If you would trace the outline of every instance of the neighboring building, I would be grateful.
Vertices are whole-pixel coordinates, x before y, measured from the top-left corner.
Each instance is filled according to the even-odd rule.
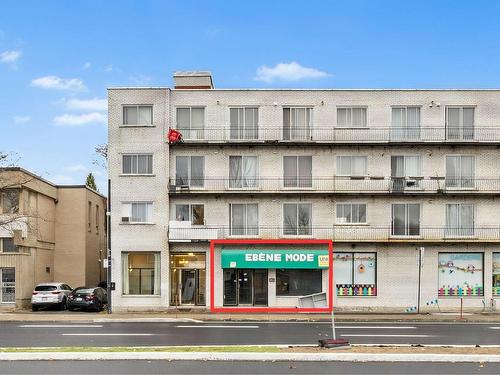
[[[35,285],[44,282],[63,282],[75,287],[85,285],[96,285],[107,278],[102,266],[102,259],[106,259],[106,230],[105,226],[106,198],[100,194],[84,186],[57,186],[21,168],[15,168],[0,168],[0,275],[1,279],[0,298],[0,307],[24,307],[29,305],[31,294]]]
[[[421,311],[433,309],[437,300],[443,309],[457,309],[463,296],[466,308],[481,308],[500,296],[500,152],[500,90],[369,90],[213,89],[210,73],[175,73],[175,88],[109,88],[109,170],[111,182],[112,278],[116,283],[113,300],[115,310],[208,306],[213,299],[213,307],[297,307],[303,302],[299,297],[314,294],[329,296],[328,265],[320,264],[326,247],[282,242],[278,244],[215,243],[213,288],[210,282],[210,240],[220,239],[309,239],[334,240],[334,305],[338,310],[403,311],[420,303]],[[169,127],[182,132],[184,142],[168,145]],[[293,265],[280,262],[291,253],[311,261]]]

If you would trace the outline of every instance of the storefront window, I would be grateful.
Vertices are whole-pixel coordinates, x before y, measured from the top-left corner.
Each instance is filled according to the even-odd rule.
[[[0,268],[0,303],[15,303],[15,268]]]
[[[206,284],[205,253],[190,253],[174,253],[170,255],[170,293],[171,305],[175,306],[182,305],[205,305]]]
[[[493,253],[493,265],[492,270],[493,288],[492,292],[493,296],[500,296],[500,253]]]
[[[144,252],[135,252],[133,253],[123,253],[122,257],[123,275],[122,279],[123,285],[123,294],[128,295],[160,295],[160,253]]]
[[[446,296],[484,296],[483,277],[483,253],[439,253],[438,277],[439,283],[438,295],[441,297]]]
[[[322,269],[276,269],[276,292],[277,296],[302,296],[322,292]]]
[[[336,253],[334,259],[334,280],[335,280],[337,296],[373,296],[377,295],[376,280],[376,253]]]

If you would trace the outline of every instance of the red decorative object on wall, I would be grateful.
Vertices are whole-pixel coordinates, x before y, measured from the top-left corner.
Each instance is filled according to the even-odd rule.
[[[178,143],[183,141],[182,136],[182,135],[179,131],[170,128],[168,134],[168,140],[169,144],[173,144]]]

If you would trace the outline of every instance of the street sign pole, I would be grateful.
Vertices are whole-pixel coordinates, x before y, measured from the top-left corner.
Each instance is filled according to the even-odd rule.
[[[112,180],[108,179],[108,207],[106,215],[107,225],[107,313],[110,314],[112,313],[112,302],[111,273],[112,264],[111,257],[111,181]]]

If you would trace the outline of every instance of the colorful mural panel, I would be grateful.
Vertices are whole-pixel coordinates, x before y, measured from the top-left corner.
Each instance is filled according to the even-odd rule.
[[[438,279],[439,285],[438,292],[438,296],[443,297],[455,297],[484,296],[483,273],[483,253],[439,253],[438,263]]]

